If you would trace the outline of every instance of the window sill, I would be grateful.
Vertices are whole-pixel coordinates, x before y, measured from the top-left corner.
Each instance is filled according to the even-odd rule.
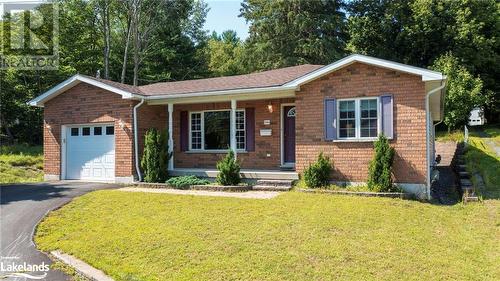
[[[340,143],[345,142],[373,142],[377,141],[378,138],[354,138],[352,139],[340,139],[332,140],[331,142],[337,143],[340,142]],[[388,140],[392,140],[394,138],[388,138]]]
[[[184,151],[184,153],[193,154],[227,154],[229,150],[187,150],[189,151]],[[248,153],[247,151],[243,150],[237,150],[236,153],[239,154],[243,154]]]

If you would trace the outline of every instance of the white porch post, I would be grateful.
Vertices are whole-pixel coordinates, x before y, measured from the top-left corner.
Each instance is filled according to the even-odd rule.
[[[169,151],[167,152],[171,153],[171,158],[169,159],[168,166],[168,170],[173,170],[174,168],[174,164],[173,145],[173,116],[173,104],[169,102],[168,107],[168,139]]]
[[[233,152],[234,152],[235,158],[237,158],[236,145],[236,115],[237,101],[234,99],[232,99],[231,102],[230,121],[230,147]]]

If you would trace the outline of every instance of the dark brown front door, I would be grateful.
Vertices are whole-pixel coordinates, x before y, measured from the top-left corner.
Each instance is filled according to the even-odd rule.
[[[283,124],[284,124],[283,128],[284,130],[283,135],[284,139],[283,140],[284,164],[291,163],[295,163],[295,106],[284,106],[283,119],[284,117]]]

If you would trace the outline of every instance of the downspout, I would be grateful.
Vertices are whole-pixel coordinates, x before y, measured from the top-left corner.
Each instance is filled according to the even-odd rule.
[[[426,191],[427,199],[430,200],[431,198],[431,193],[430,195],[431,189],[431,174],[430,165],[432,160],[430,158],[430,145],[429,147],[430,130],[431,126],[433,126],[432,122],[433,122],[430,117],[430,96],[440,91],[445,88],[446,84],[441,81],[441,86],[430,91],[426,94],[426,124],[427,122],[426,129],[426,145],[427,175],[427,187]],[[441,119],[438,124],[443,121]]]
[[[142,180],[142,177],[141,172],[139,167],[138,138],[137,114],[137,110],[145,101],[144,97],[143,99],[142,97],[141,102],[134,106],[133,111],[134,132],[134,142],[135,162],[135,167],[139,182],[143,181]]]

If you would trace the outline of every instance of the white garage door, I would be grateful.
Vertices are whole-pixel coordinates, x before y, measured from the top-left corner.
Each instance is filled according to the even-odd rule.
[[[72,179],[110,181],[114,180],[115,172],[115,143],[114,128],[113,124],[100,124],[98,125],[68,126],[66,133],[66,179]]]

